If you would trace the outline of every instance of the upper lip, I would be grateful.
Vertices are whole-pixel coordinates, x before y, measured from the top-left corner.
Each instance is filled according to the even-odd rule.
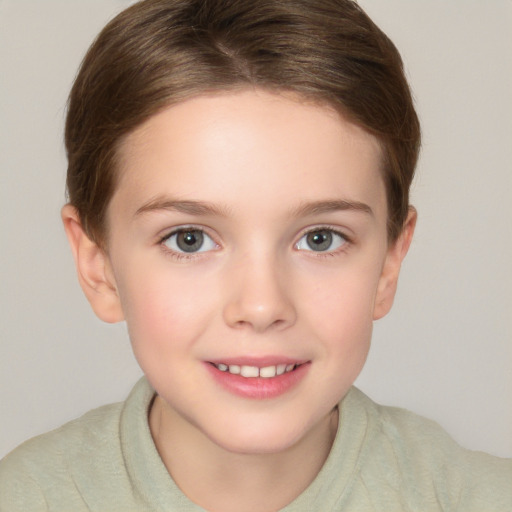
[[[230,366],[232,365],[243,366],[249,366],[261,368],[283,364],[287,365],[292,364],[299,365],[308,362],[308,359],[294,358],[287,356],[263,356],[259,357],[241,356],[231,356],[231,357],[211,359],[207,361],[216,365],[223,364]]]

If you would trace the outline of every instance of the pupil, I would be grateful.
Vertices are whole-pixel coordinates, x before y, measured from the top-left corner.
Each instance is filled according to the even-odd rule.
[[[180,249],[185,252],[194,252],[200,249],[203,243],[203,236],[202,232],[197,230],[191,231],[185,231],[178,234],[177,239],[177,244]]]
[[[328,250],[332,243],[332,233],[328,231],[324,230],[318,232],[310,233],[307,237],[307,242],[310,248],[315,251],[323,251]]]

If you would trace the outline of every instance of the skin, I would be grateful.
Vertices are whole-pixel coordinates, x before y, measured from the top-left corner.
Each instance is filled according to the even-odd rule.
[[[292,96],[251,90],[195,97],[159,113],[129,135],[121,149],[120,181],[109,206],[107,250],[103,250],[85,236],[77,214],[69,204],[63,208],[63,221],[75,256],[80,282],[96,314],[108,323],[126,320],[135,356],[157,394],[148,420],[159,453],[177,484],[192,500],[210,511],[261,511],[261,496],[265,496],[266,510],[278,510],[299,495],[312,482],[329,453],[337,427],[337,404],[345,395],[363,367],[369,349],[373,322],[391,309],[401,263],[412,239],[416,216],[412,208],[400,238],[389,245],[386,231],[387,205],[381,170],[381,151],[375,138],[327,107],[310,104]],[[271,398],[254,398],[233,394],[212,377],[210,362],[244,357],[252,360],[285,358],[305,362],[305,371],[292,389]],[[173,235],[178,228],[189,227],[205,232],[205,242],[198,252],[182,253]],[[332,233],[334,243],[325,250],[313,250],[306,235],[311,231]]]

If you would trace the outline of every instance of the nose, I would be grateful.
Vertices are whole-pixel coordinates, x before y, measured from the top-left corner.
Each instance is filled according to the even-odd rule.
[[[271,329],[284,329],[294,324],[296,320],[296,312],[293,301],[292,284],[289,273],[270,256],[264,255],[260,258],[247,258],[229,271],[227,278],[228,293],[223,312],[224,320],[230,327],[239,329],[246,328],[261,333]]]

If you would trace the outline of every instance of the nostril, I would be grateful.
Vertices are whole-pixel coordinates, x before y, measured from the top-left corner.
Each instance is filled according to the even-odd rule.
[[[287,292],[288,281],[284,280],[283,274],[276,275],[275,269],[267,269],[267,272],[258,271],[259,267],[252,266],[254,272],[247,272],[238,276],[238,280],[231,275],[231,281],[223,310],[224,321],[230,326],[237,329],[250,328],[260,332],[269,329],[281,329],[294,323],[296,318],[296,313],[292,299]]]
[[[271,307],[267,308],[250,308],[241,304],[226,306],[224,313],[224,318],[226,323],[233,328],[240,329],[251,329],[262,332],[271,329],[280,329],[292,324],[295,322],[295,311],[291,306],[276,308]]]

